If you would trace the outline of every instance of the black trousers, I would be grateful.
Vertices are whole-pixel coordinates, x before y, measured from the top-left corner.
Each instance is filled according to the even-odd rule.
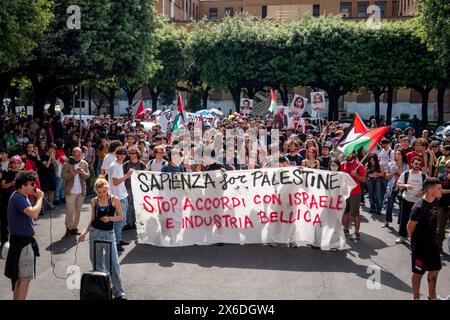
[[[414,202],[409,202],[402,198],[401,201],[402,201],[400,213],[400,220],[399,235],[406,238],[408,236],[407,231],[407,225],[410,217],[412,206],[413,208]]]

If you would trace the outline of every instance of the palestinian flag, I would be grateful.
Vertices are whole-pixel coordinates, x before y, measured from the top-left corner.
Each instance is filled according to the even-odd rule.
[[[182,99],[180,92],[178,95],[178,100],[177,113],[174,119],[172,130],[172,132],[177,132],[180,127],[180,117],[182,120],[182,126],[184,123],[184,114],[183,116],[184,108],[184,103]]]
[[[366,133],[368,130],[364,123],[361,119],[357,113],[354,118],[353,125],[351,129],[338,145],[342,145],[354,140],[358,137],[363,133]]]
[[[355,139],[351,141],[344,143],[337,148],[346,156],[352,152],[357,151],[362,147],[366,153],[371,153],[375,148],[380,140],[382,139],[390,127],[386,126],[372,129],[366,132],[361,134]]]
[[[273,89],[270,89],[270,94],[271,100],[268,111],[270,112],[274,112],[276,110],[277,106],[274,90],[273,92]]]

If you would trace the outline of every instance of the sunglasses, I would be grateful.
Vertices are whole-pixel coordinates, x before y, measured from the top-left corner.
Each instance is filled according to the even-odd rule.
[[[333,168],[338,167],[338,165],[336,164],[331,164],[330,167]]]
[[[138,153],[133,153],[135,152],[131,153],[127,153],[130,155],[136,155]]]

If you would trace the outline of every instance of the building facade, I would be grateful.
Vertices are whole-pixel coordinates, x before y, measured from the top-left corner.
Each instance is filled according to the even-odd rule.
[[[157,0],[156,6],[157,12],[161,13],[165,15],[169,18],[174,21],[183,21],[198,20],[200,16],[200,0]]]
[[[379,12],[380,18],[397,18],[401,16],[406,16],[414,14],[415,10],[415,1],[411,0],[328,0],[291,0],[287,1],[279,0],[205,0],[200,2],[200,18],[206,17],[210,20],[219,20],[228,15],[234,15],[240,12],[247,12],[251,15],[263,18],[269,18],[281,20],[296,20],[306,15],[314,16],[327,15],[331,14],[336,15],[341,15],[347,18],[367,18],[368,14],[368,8],[373,5],[377,5],[380,9]]]

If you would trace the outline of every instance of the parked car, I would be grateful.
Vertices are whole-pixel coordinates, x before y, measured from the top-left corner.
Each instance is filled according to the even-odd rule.
[[[450,121],[447,121],[437,128],[433,135],[430,137],[434,140],[437,140],[442,141],[446,136],[446,134],[450,132]]]
[[[388,132],[389,137],[393,137],[395,129],[399,128],[404,132],[406,128],[411,127],[414,129],[414,135],[417,137],[421,136],[422,132],[424,128],[422,122],[409,119],[407,120],[398,120],[392,121],[390,128]]]

